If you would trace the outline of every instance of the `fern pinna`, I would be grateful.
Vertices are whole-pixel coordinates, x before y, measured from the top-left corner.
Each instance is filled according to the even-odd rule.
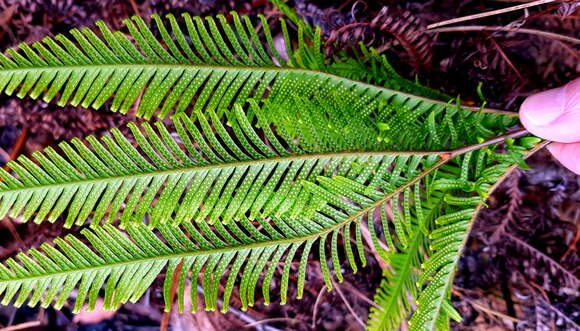
[[[366,226],[377,249],[392,266],[375,299],[383,308],[371,312],[369,328],[393,329],[417,307],[410,321],[411,329],[447,328],[449,317],[460,318],[448,300],[453,272],[473,216],[494,184],[513,164],[519,164],[537,141],[517,128],[517,118],[510,113],[461,107],[458,102],[436,101],[405,92],[445,96],[397,76],[383,57],[361,46],[359,58],[347,58],[344,53],[330,58],[321,53],[321,32],[300,23],[293,35],[283,19],[273,29],[264,17],[254,19],[232,15],[202,18],[183,15],[183,23],[169,14],[166,23],[153,14],[154,31],[139,17],[124,21],[130,38],[97,22],[98,32],[89,29],[71,30],[74,41],[60,34],[0,55],[0,91],[65,104],[127,112],[136,103],[138,117],[161,119],[129,126],[128,137],[115,128],[100,138],[75,139],[9,163],[10,170],[0,170],[0,215],[53,222],[64,216],[64,227],[81,226],[90,220],[90,229],[81,229],[82,239],[71,235],[8,259],[0,268],[2,303],[62,306],[76,288],[75,312],[87,301],[92,309],[102,286],[107,309],[139,298],[160,273],[165,273],[164,290],[167,309],[171,306],[169,293],[174,277],[178,277],[177,302],[182,310],[187,283],[196,309],[198,274],[201,278],[205,309],[214,310],[221,295],[225,312],[236,283],[243,309],[253,304],[260,279],[265,303],[270,301],[269,284],[278,272],[276,266],[282,262],[280,299],[286,303],[290,272],[297,272],[297,297],[301,297],[309,256],[317,256],[328,288],[332,288],[332,277],[343,279],[340,263],[343,255],[355,272],[366,262],[360,230]],[[287,49],[276,50],[273,33],[281,33]],[[171,122],[160,120],[171,114]],[[298,260],[298,271],[290,266]],[[219,292],[222,279],[226,288]]]

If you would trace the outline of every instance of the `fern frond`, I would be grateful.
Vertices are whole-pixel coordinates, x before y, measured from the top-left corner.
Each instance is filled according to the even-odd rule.
[[[441,148],[473,142],[479,137],[503,131],[511,119],[493,114],[478,113],[451,106],[433,105],[422,99],[393,95],[389,103],[379,105],[360,94],[356,97],[345,97],[344,86],[329,84],[329,90],[324,89],[326,98],[309,99],[293,95],[260,105],[249,99],[246,111],[239,104],[230,109],[197,111],[191,119],[184,114],[176,115],[173,122],[177,135],[170,134],[168,128],[160,122],[154,124],[128,125],[133,135],[127,139],[116,129],[101,139],[90,137],[83,141],[75,139],[70,143],[60,143],[60,153],[51,148],[33,154],[34,161],[24,156],[8,164],[14,175],[0,169],[0,217],[7,215],[40,221],[46,219],[53,221],[68,210],[65,226],[84,223],[94,210],[91,223],[96,224],[105,219],[111,223],[120,213],[122,225],[148,215],[153,226],[173,218],[176,223],[207,218],[227,222],[243,216],[277,215],[308,216],[300,206],[312,199],[316,192],[304,191],[302,182],[316,183],[318,175],[328,179],[337,174],[355,179],[358,183],[371,186],[367,191],[389,182],[390,188],[394,189],[403,182],[406,162],[413,162],[414,171],[419,169],[420,156],[431,154],[436,158]],[[398,164],[397,174],[389,177],[389,164]],[[375,168],[379,171],[374,178],[369,177]],[[394,156],[404,157],[399,165]],[[408,154],[409,150],[426,151]],[[406,176],[412,177],[415,173],[407,171]],[[410,158],[409,154],[417,154],[418,158]]]
[[[367,223],[373,241],[380,240],[374,219],[378,216],[385,241],[396,250],[412,252],[421,246],[423,234],[413,224],[423,216],[436,213],[411,200],[408,189],[415,187],[442,195],[451,187],[443,178],[461,177],[467,156],[437,161],[438,155],[423,155],[388,157],[393,170],[389,179],[373,176],[363,167],[351,175],[316,178],[318,186],[308,180],[304,183],[306,191],[317,192],[308,203],[299,204],[300,198],[293,199],[303,209],[309,209],[314,213],[308,218],[279,217],[265,218],[257,217],[255,223],[244,217],[229,223],[185,222],[178,226],[160,222],[157,232],[138,222],[125,224],[130,238],[109,224],[81,231],[90,244],[85,244],[73,236],[55,240],[58,248],[45,244],[40,249],[22,253],[0,265],[0,290],[3,305],[13,301],[17,307],[27,301],[29,305],[49,305],[54,299],[57,309],[65,303],[73,289],[77,289],[75,311],[81,308],[86,298],[93,307],[100,288],[105,287],[105,307],[112,309],[125,302],[138,300],[159,274],[165,271],[164,287],[166,298],[179,264],[178,301],[182,310],[186,279],[191,271],[192,288],[196,289],[197,275],[201,273],[206,310],[216,310],[219,285],[222,280],[226,283],[223,298],[226,310],[239,273],[239,293],[243,309],[254,302],[256,286],[263,272],[262,291],[265,302],[269,302],[269,286],[279,262],[285,261],[281,276],[281,301],[286,302],[290,265],[294,259],[299,260],[297,297],[301,298],[305,279],[305,267],[311,250],[317,245],[321,270],[328,288],[332,288],[331,276],[342,279],[339,256],[339,238],[352,269],[365,264],[364,251],[360,230],[363,222]],[[417,320],[426,326],[454,312],[447,302],[449,284],[459,252],[454,233],[466,231],[467,223],[451,214],[436,217],[438,226],[431,233],[433,254],[424,266],[427,275],[436,274],[418,298],[418,314],[425,316],[422,320],[412,319],[412,328]],[[392,255],[390,259],[396,270],[407,271],[417,257]],[[497,177],[488,167],[482,174],[481,188]],[[394,289],[401,294],[411,287],[400,273],[400,289]],[[462,182],[464,191],[478,190],[477,184]],[[358,259],[349,241],[353,232]],[[446,208],[457,208],[457,199],[452,201]],[[385,208],[391,208],[392,219],[387,216]],[[195,292],[192,296],[194,310],[197,306]],[[332,262],[332,270],[327,263],[328,256]],[[374,167],[385,168],[385,162]],[[471,203],[465,210],[473,211]],[[430,271],[432,264],[437,268]],[[372,185],[361,184],[370,181]]]
[[[417,272],[423,259],[424,251],[423,251],[426,240],[425,236],[420,230],[415,228],[407,248],[399,252],[385,252],[386,255],[385,260],[389,262],[392,271],[388,270],[384,271],[384,278],[378,288],[374,300],[380,308],[372,307],[367,326],[369,330],[396,330],[412,309],[412,300],[417,297],[419,290],[416,284],[417,276]]]
[[[422,287],[420,294],[416,301],[417,309],[413,314],[409,322],[410,330],[442,330],[449,329],[449,317],[460,321],[460,316],[450,303],[450,294],[456,266],[463,248],[467,240],[469,230],[479,209],[483,207],[482,201],[515,164],[527,153],[528,148],[533,147],[528,144],[528,138],[522,138],[518,143],[509,142],[505,152],[496,152],[491,149],[480,149],[472,156],[472,152],[466,153],[460,164],[460,171],[455,173],[455,178],[436,178],[428,188],[434,193],[438,190],[439,199],[427,199],[432,202],[439,200],[443,202],[430,222],[429,245],[431,253],[422,266],[422,272],[417,281],[417,286]]]
[[[270,220],[258,219],[255,223],[245,219],[225,225],[218,223],[210,227],[206,222],[186,223],[181,227],[161,225],[154,231],[139,223],[129,224],[126,233],[108,225],[82,230],[83,240],[71,235],[54,241],[55,245],[43,244],[40,248],[17,254],[15,259],[10,258],[0,265],[0,292],[3,305],[12,302],[17,307],[26,302],[30,307],[40,303],[44,308],[53,302],[57,309],[63,306],[73,290],[77,291],[73,311],[78,312],[88,299],[89,309],[93,309],[101,287],[104,287],[104,309],[114,309],[123,303],[137,301],[161,273],[165,272],[164,285],[164,297],[167,311],[171,306],[169,293],[174,277],[178,277],[177,300],[180,311],[184,310],[185,287],[186,282],[191,284],[192,311],[198,310],[197,295],[198,274],[204,289],[204,305],[206,310],[217,310],[218,295],[223,299],[222,311],[227,311],[231,297],[236,287],[243,309],[253,305],[258,282],[262,278],[262,294],[267,305],[270,300],[270,284],[280,262],[284,262],[280,294],[282,302],[286,302],[289,277],[292,261],[299,260],[298,283],[298,293],[302,292],[305,279],[305,267],[312,247],[316,244],[325,252],[325,243],[329,234],[334,238],[343,228],[343,224],[325,224],[313,221],[297,222],[280,218]],[[222,279],[225,285],[223,293],[218,293]],[[337,246],[332,246],[332,255],[337,254]]]
[[[314,32],[312,27],[308,24],[298,15],[296,11],[286,4],[284,0],[270,0],[271,3],[286,17],[293,23],[302,28],[308,35],[312,36]]]
[[[406,213],[412,224],[410,244],[406,247],[398,246],[384,254],[392,269],[388,271],[375,296],[376,303],[380,305],[381,309],[373,309],[369,317],[368,327],[372,330],[393,330],[416,309],[410,324],[413,330],[441,330],[448,329],[448,319],[460,320],[460,316],[449,302],[449,297],[455,265],[460,255],[473,216],[482,205],[484,199],[498,180],[517,159],[538,141],[533,138],[522,138],[517,141],[511,141],[499,151],[495,151],[493,147],[486,147],[457,156],[439,167],[439,171],[428,174],[422,182],[417,182],[413,191],[402,198],[415,197],[408,203],[415,206]],[[422,285],[431,280],[424,289]]]
[[[295,36],[291,35],[283,19],[278,25],[286,39],[286,55],[276,51],[269,24],[263,16],[258,17],[264,36],[257,35],[255,23],[248,17],[240,17],[233,11],[231,21],[222,16],[199,18],[183,14],[183,23],[171,15],[167,16],[168,24],[153,14],[155,29],[151,30],[139,16],[123,21],[131,38],[119,31],[112,32],[102,21],[97,23],[99,31],[93,31],[87,28],[71,30],[72,39],[64,35],[46,38],[30,45],[23,43],[16,49],[8,49],[5,55],[0,54],[0,92],[21,97],[41,98],[47,102],[55,100],[58,105],[70,104],[98,109],[110,100],[110,110],[125,113],[138,102],[136,116],[147,118],[155,116],[162,118],[172,113],[186,112],[194,116],[199,111],[213,111],[217,113],[238,103],[245,107],[245,101],[251,98],[284,100],[290,95],[298,95],[305,98],[326,97],[329,91],[338,87],[345,98],[359,99],[370,108],[395,102],[413,109],[418,108],[424,111],[432,107],[446,107],[445,103],[422,99],[409,102],[412,97],[396,90],[400,84],[408,87],[407,91],[413,93],[415,85],[396,76],[390,80],[393,90],[334,75],[337,59],[325,59],[320,48],[320,31],[310,38],[305,37],[302,27]],[[393,70],[385,70],[385,58],[380,58],[379,72],[384,71],[387,76],[392,75]],[[340,73],[355,72],[361,67],[348,65]],[[421,89],[422,94],[428,94],[426,89]],[[364,78],[354,74],[353,79]]]
[[[406,237],[411,232],[404,215],[409,215],[410,201],[404,201],[404,210],[400,213],[391,207],[391,212],[397,216],[391,220],[386,215],[387,202],[397,198],[404,191],[439,168],[446,160],[437,161],[438,154],[421,155],[399,155],[351,157],[348,168],[343,167],[336,158],[327,160],[327,169],[340,175],[328,177],[322,176],[302,182],[307,199],[287,193],[269,201],[295,202],[294,211],[307,210],[310,214],[308,218],[289,214],[281,217],[263,218],[257,216],[255,225],[242,215],[236,222],[216,222],[211,226],[203,221],[182,223],[182,228],[165,223],[156,224],[163,240],[139,222],[125,224],[132,240],[125,239],[112,225],[95,226],[93,230],[82,230],[92,249],[70,235],[64,240],[57,239],[58,250],[46,245],[42,246],[43,254],[33,249],[27,254],[17,254],[18,263],[9,258],[0,270],[0,293],[6,289],[2,302],[6,304],[16,296],[15,305],[22,305],[30,296],[29,305],[35,305],[44,297],[42,304],[46,306],[54,299],[57,308],[61,306],[74,288],[78,290],[75,310],[80,309],[86,297],[92,306],[100,287],[105,285],[105,303],[107,308],[114,308],[124,302],[138,300],[158,274],[166,268],[165,290],[169,288],[177,265],[181,264],[178,298],[182,303],[185,279],[190,271],[192,275],[202,272],[206,309],[216,309],[218,283],[227,269],[232,268],[227,278],[224,302],[228,303],[238,272],[242,271],[239,288],[242,306],[246,307],[254,301],[254,290],[261,272],[265,271],[263,290],[265,301],[269,301],[269,284],[278,262],[283,260],[285,265],[282,275],[281,301],[285,302],[291,262],[301,247],[297,297],[301,298],[305,277],[305,265],[312,247],[317,243],[322,273],[328,288],[332,288],[331,270],[325,261],[330,255],[335,276],[342,281],[338,249],[339,236],[343,236],[344,252],[355,273],[359,264],[366,265],[360,227],[366,221],[374,239],[379,240],[372,220],[375,213],[380,214],[385,239],[401,247],[407,245]],[[350,242],[351,233],[354,234],[359,263]],[[391,167],[395,167],[389,175],[385,171]],[[181,206],[190,206],[185,198]],[[194,276],[189,280],[195,284],[196,280]],[[370,172],[377,167],[376,175]]]
[[[205,221],[181,224],[186,234],[180,228],[167,224],[156,225],[164,238],[163,243],[145,226],[138,222],[125,225],[133,240],[127,240],[111,225],[97,226],[92,230],[82,230],[93,250],[71,235],[64,240],[56,240],[59,251],[47,245],[42,246],[43,254],[33,249],[27,254],[16,255],[20,264],[9,258],[0,270],[0,293],[4,292],[3,303],[8,303],[16,296],[15,305],[22,305],[32,293],[29,304],[34,306],[44,296],[43,305],[48,305],[55,298],[57,308],[61,306],[74,288],[78,290],[75,310],[79,310],[88,294],[90,306],[94,304],[98,291],[105,283],[105,302],[107,308],[114,308],[123,302],[138,300],[156,276],[166,267],[166,290],[171,286],[173,274],[178,264],[182,263],[178,300],[183,300],[184,282],[190,270],[196,276],[203,268],[203,281],[206,309],[216,309],[218,285],[222,274],[231,266],[232,270],[227,278],[224,302],[228,302],[238,271],[242,271],[239,290],[243,307],[250,305],[254,300],[254,290],[260,274],[269,262],[264,278],[263,293],[265,301],[269,302],[269,284],[278,262],[284,260],[281,301],[285,303],[287,285],[291,262],[300,247],[302,252],[298,274],[298,297],[301,297],[305,276],[305,265],[313,245],[318,244],[322,271],[327,286],[331,289],[330,270],[325,262],[329,253],[332,258],[334,272],[338,278],[342,278],[338,255],[338,239],[342,235],[346,255],[354,271],[358,264],[350,243],[350,237],[355,223],[355,240],[359,258],[364,266],[364,254],[360,228],[365,211],[356,206],[341,202],[332,198],[332,192],[311,199],[314,204],[298,206],[307,209],[313,205],[315,213],[311,218],[298,219],[282,217],[269,219],[257,218],[257,224],[253,224],[244,216],[237,221],[224,224],[217,222],[211,227]],[[423,156],[396,158],[390,155],[388,164],[395,160],[398,168],[407,168],[406,164],[418,166],[418,162]],[[329,204],[316,213],[324,198],[328,198],[332,203],[350,212],[348,216]],[[357,181],[342,177],[338,180],[350,187],[360,187]],[[356,172],[356,178],[366,178],[369,174],[363,168]],[[354,198],[357,202],[364,201],[363,192],[356,197],[347,192],[345,196]],[[403,178],[399,170],[388,186]],[[319,191],[315,185],[305,185]],[[320,182],[331,183],[319,177]],[[331,249],[326,249],[329,240]],[[370,196],[378,195],[365,192]],[[195,283],[195,276],[190,280]]]
[[[156,15],[152,15],[156,28],[153,32],[141,18],[136,16],[123,22],[132,39],[119,31],[112,32],[103,22],[97,22],[98,34],[87,28],[70,30],[72,38],[62,35],[47,37],[30,45],[21,43],[17,49],[8,49],[5,55],[0,55],[0,90],[9,95],[40,97],[47,102],[57,100],[58,105],[70,104],[99,109],[107,100],[112,99],[111,110],[126,113],[134,103],[139,102],[138,115],[149,119],[161,107],[158,117],[164,117],[174,109],[182,113],[194,99],[197,106],[193,110],[229,105],[253,96],[260,98],[273,84],[290,76],[305,74],[289,65],[296,62],[290,45],[287,61],[275,48],[268,22],[263,16],[257,17],[265,34],[258,37],[255,24],[247,17],[240,17],[233,11],[230,23],[223,15],[203,18],[182,14],[183,24],[171,15],[167,16],[168,26]],[[281,21],[279,26],[286,32],[285,22]],[[142,90],[142,98],[137,102]]]
[[[351,49],[352,55],[347,55],[345,51],[340,52],[334,55],[335,60],[327,66],[326,71],[339,76],[380,86],[390,89],[404,92],[416,95],[443,101],[448,101],[452,99],[450,96],[437,90],[429,88],[418,83],[418,82],[409,80],[399,75],[391,65],[384,54],[379,54],[374,48],[368,48],[363,43],[359,43],[359,47]]]
[[[312,249],[318,245],[318,257],[321,262],[321,270],[328,288],[332,288],[331,269],[337,279],[342,279],[339,257],[339,237],[352,270],[356,271],[359,264],[365,265],[364,250],[360,230],[363,222],[367,222],[373,240],[379,240],[373,219],[379,215],[385,240],[399,248],[420,245],[422,234],[409,223],[409,217],[416,219],[421,207],[409,200],[411,195],[404,192],[437,172],[438,176],[447,177],[461,172],[461,162],[446,163],[453,159],[444,159],[433,165],[438,156],[430,154],[409,156],[387,157],[394,168],[388,181],[372,175],[363,167],[352,176],[317,177],[317,185],[307,181],[303,184],[307,191],[318,192],[308,204],[300,205],[303,209],[310,209],[314,212],[310,218],[277,217],[265,218],[257,217],[255,223],[242,216],[235,222],[209,224],[203,221],[185,222],[178,226],[164,223],[157,224],[157,232],[138,222],[125,224],[129,238],[110,224],[82,230],[88,244],[71,235],[55,241],[57,248],[46,244],[10,259],[0,266],[0,290],[3,305],[14,299],[14,305],[18,306],[27,301],[32,306],[41,302],[44,307],[54,301],[57,308],[65,303],[73,289],[78,289],[74,311],[80,310],[87,297],[90,307],[94,304],[100,288],[105,287],[105,308],[112,309],[125,302],[138,300],[159,274],[165,271],[164,287],[167,299],[177,265],[182,265],[175,277],[179,277],[178,302],[182,310],[186,279],[191,271],[192,288],[196,289],[197,275],[201,273],[206,310],[216,310],[219,285],[222,280],[226,283],[223,298],[225,311],[240,271],[238,290],[243,309],[254,303],[256,286],[263,272],[262,291],[266,304],[270,301],[269,285],[276,272],[276,265],[284,260],[284,267],[281,274],[281,302],[286,302],[291,261],[299,260],[297,298],[302,296],[305,277],[305,265]],[[449,263],[435,273],[448,277],[447,270],[454,267]],[[392,219],[385,215],[386,201],[391,201]],[[358,259],[349,241],[353,232]],[[418,234],[419,240],[406,240],[408,234]],[[192,296],[193,309],[197,309],[195,292]],[[402,196],[401,211],[395,199]],[[378,183],[365,186],[362,180]],[[327,263],[327,257],[331,257],[332,270]],[[375,167],[386,168],[385,164],[378,163]],[[439,228],[434,231],[445,232],[448,228]],[[368,190],[378,184],[380,189]],[[430,260],[436,260],[435,254]]]
[[[230,22],[225,16],[201,18],[183,14],[183,24],[169,14],[167,28],[158,16],[152,15],[156,28],[151,30],[139,16],[124,22],[131,38],[98,22],[99,34],[87,29],[70,31],[74,41],[62,35],[0,54],[0,92],[67,104],[98,108],[109,102],[111,110],[125,112],[138,102],[137,116],[146,118],[172,116],[172,123],[129,124],[131,135],[125,138],[117,128],[100,139],[92,137],[60,144],[59,151],[49,148],[9,163],[9,170],[0,169],[0,215],[54,221],[66,212],[65,226],[80,225],[92,217],[92,230],[83,230],[86,241],[70,236],[8,260],[0,266],[0,293],[3,304],[10,302],[62,306],[74,289],[78,291],[75,312],[88,300],[92,307],[103,284],[107,309],[139,298],[161,272],[166,271],[164,290],[167,295],[177,271],[179,305],[183,309],[185,283],[188,278],[194,291],[201,272],[206,309],[216,310],[221,279],[226,282],[223,299],[226,308],[240,273],[238,290],[243,309],[251,305],[262,272],[264,302],[269,302],[269,284],[282,260],[281,302],[286,302],[291,261],[299,259],[297,296],[301,298],[310,251],[317,248],[323,278],[328,288],[332,288],[332,277],[343,280],[339,257],[339,241],[353,271],[366,264],[360,227],[366,224],[376,247],[381,239],[390,249],[382,254],[394,267],[376,298],[387,306],[383,312],[375,311],[371,324],[380,329],[393,327],[410,311],[412,298],[418,307],[411,320],[411,329],[449,328],[448,319],[459,317],[448,301],[453,272],[473,216],[497,179],[513,164],[523,164],[524,139],[513,140],[523,132],[498,138],[516,123],[517,115],[487,110],[472,111],[454,103],[427,99],[403,91],[429,96],[432,91],[396,75],[385,58],[361,46],[359,59],[325,58],[321,50],[321,32],[298,22],[295,37],[282,19],[277,27],[285,40],[286,52],[277,52],[267,20],[259,15],[263,36],[256,33],[255,20],[232,13]],[[480,148],[506,140],[503,152]],[[434,97],[447,101],[447,96],[432,92]],[[358,259],[350,242],[353,235]],[[422,262],[423,274],[414,270]],[[425,247],[426,235],[430,238],[429,248]]]
[[[341,140],[331,140],[327,137],[309,135],[320,134],[333,135],[331,131],[323,132],[312,125],[303,127],[313,131],[293,133],[302,139],[300,146],[287,139],[282,139],[269,129],[272,122],[268,117],[276,113],[271,106],[268,111],[253,107],[252,117],[265,129],[257,132],[239,106],[231,115],[227,124],[222,123],[212,111],[207,118],[199,112],[196,122],[185,116],[177,116],[173,123],[179,133],[174,138],[160,121],[151,126],[147,122],[140,127],[129,124],[136,147],[116,129],[101,139],[90,137],[84,142],[78,139],[60,144],[61,154],[50,148],[33,154],[36,163],[24,156],[9,164],[16,176],[0,171],[4,182],[0,184],[0,215],[22,216],[25,221],[33,216],[37,223],[46,218],[53,222],[67,209],[69,214],[64,226],[81,225],[94,210],[93,224],[97,224],[108,214],[108,222],[114,220],[122,207],[121,220],[124,225],[132,219],[141,219],[148,213],[152,226],[174,217],[177,224],[192,219],[201,220],[208,216],[212,222],[218,219],[227,222],[249,212],[252,218],[265,212],[277,210],[286,195],[302,197],[299,181],[330,173],[326,166],[332,164],[345,167],[361,158],[373,156],[381,159],[383,154],[374,151],[382,145],[375,140],[355,139],[356,135],[344,133]],[[360,126],[360,132],[366,132],[373,138],[373,129]],[[271,139],[264,141],[259,137],[263,134]],[[344,129],[338,126],[334,134],[338,134]],[[228,125],[234,129],[230,132],[226,129]],[[362,151],[357,153],[349,152],[353,149]]]

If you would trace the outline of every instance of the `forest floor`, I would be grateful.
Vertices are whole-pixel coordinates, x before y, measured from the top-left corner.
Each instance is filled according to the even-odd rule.
[[[384,52],[402,75],[453,95],[460,95],[463,103],[476,104],[479,100],[477,89],[479,83],[490,107],[516,111],[525,97],[539,91],[562,85],[580,75],[580,2],[562,1],[428,30],[427,25],[450,19],[520,4],[527,1],[491,1],[459,0],[428,1],[294,0],[296,11],[311,23],[320,25],[327,36],[337,35],[343,44],[363,42]],[[528,160],[532,170],[515,170],[489,199],[487,208],[479,215],[460,263],[453,290],[453,303],[463,316],[463,322],[452,324],[455,330],[577,330],[580,323],[579,277],[580,201],[580,178],[559,165],[547,151],[540,151]],[[372,298],[382,276],[381,267],[369,257],[369,265],[356,275],[348,275],[337,291],[327,293],[317,264],[308,265],[304,300],[291,300],[281,307],[276,299],[268,307],[259,302],[245,313],[231,308],[231,313],[163,314],[160,286],[149,291],[139,303],[124,305],[118,312],[72,315],[69,307],[62,310],[0,307],[0,327],[12,326],[11,330],[158,330],[163,318],[168,319],[170,330],[252,330],[359,330],[367,317]],[[101,19],[118,28],[122,19],[134,14],[143,15],[188,12],[195,15],[210,15],[235,10],[245,14],[260,13],[273,17],[281,14],[264,0],[96,0],[92,1],[54,0],[0,0],[0,49],[11,47],[23,41],[35,41],[48,34],[57,34]],[[71,108],[59,109],[52,104],[0,96],[0,163],[70,138],[101,134],[107,129],[135,119],[106,111],[98,112]],[[61,225],[45,223],[40,226],[8,219],[0,222],[0,259],[64,234]],[[470,31],[475,26],[530,29],[527,33],[496,31]],[[373,28],[359,23],[376,23]]]

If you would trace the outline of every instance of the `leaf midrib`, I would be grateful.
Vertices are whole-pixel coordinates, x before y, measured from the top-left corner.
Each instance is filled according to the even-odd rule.
[[[211,164],[188,167],[168,169],[160,169],[153,171],[136,173],[124,175],[118,175],[96,178],[92,178],[56,183],[52,183],[37,185],[23,186],[5,190],[0,190],[0,195],[18,192],[23,192],[41,190],[53,187],[63,187],[111,181],[120,181],[144,177],[151,177],[182,174],[183,173],[234,167],[250,166],[260,164],[264,164],[290,162],[301,160],[318,159],[326,159],[342,157],[386,156],[389,155],[439,155],[445,153],[440,151],[419,151],[415,152],[411,151],[366,151],[364,152],[341,152],[291,155],[282,157],[266,158],[255,160],[247,160],[243,161],[227,162],[216,164]]]
[[[20,73],[30,71],[61,70],[97,69],[106,69],[129,68],[133,67],[140,68],[151,68],[155,69],[164,68],[180,68],[185,70],[192,69],[200,70],[204,69],[211,70],[238,71],[248,70],[251,71],[276,72],[280,73],[287,72],[291,72],[324,77],[329,79],[341,81],[364,88],[373,90],[391,95],[395,94],[407,98],[449,107],[450,103],[442,101],[419,96],[387,88],[355,80],[350,79],[333,74],[319,71],[301,68],[266,66],[232,66],[214,65],[182,64],[152,63],[120,63],[118,64],[107,64],[73,65],[53,66],[49,65],[45,66],[35,66],[16,68],[6,68],[0,69],[0,72],[7,73]],[[462,105],[465,110],[474,111],[480,111],[486,113],[493,113],[513,117],[518,117],[517,113],[495,109],[473,107]]]
[[[343,220],[333,225],[318,232],[303,236],[251,243],[246,245],[221,247],[205,250],[182,252],[161,255],[114,263],[109,263],[98,266],[93,266],[60,272],[44,273],[46,274],[27,277],[4,279],[0,279],[0,283],[33,281],[39,279],[48,278],[57,275],[65,275],[85,272],[117,267],[136,263],[153,262],[161,260],[166,260],[189,257],[194,257],[202,255],[219,254],[227,252],[244,250],[270,246],[278,246],[286,244],[292,244],[305,242],[311,239],[319,238],[336,230],[341,228],[349,223],[359,219],[362,216],[378,207],[387,200],[391,199],[394,195],[399,194],[436,170],[449,161],[451,159],[440,159],[436,164],[420,173],[403,185],[399,186],[395,191],[385,194],[370,205],[350,215]]]

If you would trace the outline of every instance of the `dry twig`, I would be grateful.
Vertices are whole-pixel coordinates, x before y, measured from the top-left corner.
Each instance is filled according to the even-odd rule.
[[[497,41],[493,38],[491,38],[491,41],[498,52],[502,58],[507,64],[516,74],[521,81],[525,81],[525,79],[523,76],[514,64],[503,50]]]
[[[470,15],[452,19],[439,22],[427,26],[427,29],[433,29],[439,27],[456,23],[463,22],[496,15],[527,8],[549,3],[556,1],[554,0],[539,0],[530,2],[523,4],[486,12]]]
[[[527,28],[519,28],[499,26],[492,26],[475,25],[471,26],[459,26],[444,28],[440,28],[428,30],[424,32],[435,33],[453,32],[486,31],[498,31],[519,33],[523,33],[540,36],[546,38],[559,40],[569,42],[575,44],[580,44],[580,39],[551,32]]]
[[[368,246],[370,251],[379,265],[383,270],[389,267],[380,255],[377,250],[380,249],[388,251],[388,247],[381,241],[379,241],[380,247],[375,247],[369,231],[366,222],[361,222],[361,234]]]
[[[320,301],[325,291],[325,286],[323,285],[320,290],[317,296],[313,309],[312,322],[311,327],[314,329],[316,325],[316,321],[318,308]]]
[[[355,319],[363,328],[363,329],[366,327],[365,324],[355,312],[350,304],[346,299],[340,287],[336,282],[332,281],[334,287],[339,295],[343,301],[347,309]]]
[[[564,261],[565,258],[573,251],[577,248],[578,243],[580,240],[580,226],[577,225],[576,228],[576,233],[574,238],[568,247],[568,248],[565,253],[564,253],[560,259],[560,262]]]
[[[27,322],[15,325],[0,329],[0,331],[14,331],[28,329],[38,327],[42,325],[42,322],[40,321],[29,321],[31,322]]]
[[[177,289],[180,272],[183,264],[183,262],[180,262],[177,266],[174,272],[173,280],[172,285],[170,291],[170,297],[169,301],[173,306],[173,301],[174,301]],[[172,308],[171,306],[170,309],[165,311],[162,318],[160,328],[161,331],[167,331],[169,323],[170,313],[170,312]]]
[[[502,319],[508,320],[515,323],[519,323],[521,321],[520,320],[514,317],[505,314],[490,308],[477,302],[473,300],[472,300],[467,299],[468,303],[475,309],[482,312],[498,317]]]
[[[348,288],[348,290],[362,300],[366,302],[370,305],[378,309],[383,309],[383,308],[372,300],[370,299],[362,293],[351,284],[349,282],[345,281],[345,282],[341,284]]]
[[[4,328],[0,328],[0,331],[14,331],[28,329],[39,327],[43,325],[44,323],[45,310],[43,308],[38,311],[37,319],[35,321],[31,321],[10,326]]]

